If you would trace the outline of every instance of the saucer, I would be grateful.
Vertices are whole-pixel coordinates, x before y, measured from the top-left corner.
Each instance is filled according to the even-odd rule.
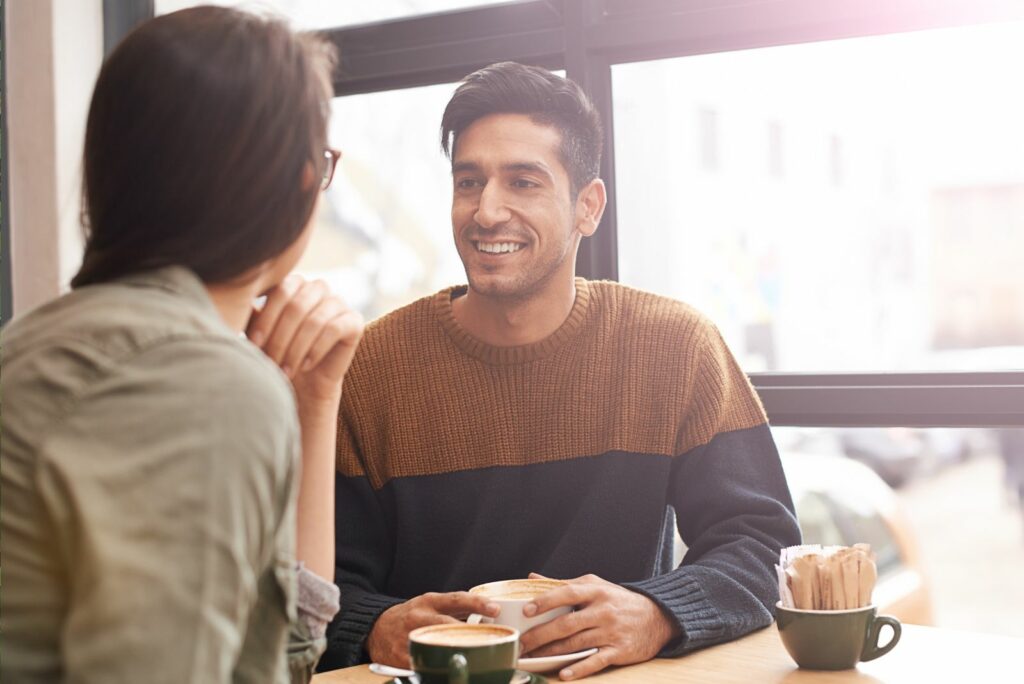
[[[547,679],[539,675],[519,669],[515,673],[509,684],[548,684]],[[391,680],[386,684],[419,684],[419,678],[415,675],[408,677],[398,677]]]
[[[578,652],[554,656],[531,658],[519,658],[517,666],[520,670],[533,673],[543,673],[552,671],[581,660],[590,656],[597,652],[598,648],[592,648],[587,650]]]

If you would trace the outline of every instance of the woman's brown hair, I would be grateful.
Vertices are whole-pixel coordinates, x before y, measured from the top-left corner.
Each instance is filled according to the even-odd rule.
[[[197,7],[153,18],[130,33],[103,64],[93,95],[85,138],[83,193],[86,246],[82,267],[72,281],[73,287],[108,281],[126,274],[169,265],[187,266],[206,283],[227,283],[283,251],[299,237],[313,210],[324,160],[334,58],[333,46],[311,35],[294,33],[283,22],[225,8]]]

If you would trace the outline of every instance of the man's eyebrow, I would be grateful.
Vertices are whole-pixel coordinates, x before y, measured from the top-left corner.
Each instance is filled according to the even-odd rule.
[[[545,164],[537,162],[514,162],[502,165],[502,170],[508,172],[519,172],[536,173],[544,176],[553,182],[555,176]]]
[[[545,164],[537,162],[523,161],[519,162],[512,162],[501,165],[501,170],[506,173],[536,173],[544,176],[551,181],[554,182],[554,175]],[[471,161],[460,161],[452,164],[452,174],[465,173],[480,173],[481,167],[478,163]]]
[[[454,174],[462,172],[476,172],[480,170],[480,166],[474,162],[468,161],[460,161],[452,164],[452,173]]]

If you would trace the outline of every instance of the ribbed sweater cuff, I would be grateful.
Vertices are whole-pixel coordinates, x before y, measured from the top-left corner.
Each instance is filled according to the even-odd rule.
[[[369,633],[379,616],[390,607],[404,602],[404,599],[378,594],[364,594],[352,598],[353,602],[349,603],[343,586],[341,601],[342,610],[335,628],[330,631],[330,649],[342,649],[347,655],[348,664],[353,665],[365,660],[364,645]]]
[[[717,610],[708,599],[700,582],[681,569],[642,581],[622,584],[627,588],[647,596],[673,618],[680,629],[681,636],[667,644],[658,655],[662,657],[672,657],[722,641],[725,631],[725,625]]]

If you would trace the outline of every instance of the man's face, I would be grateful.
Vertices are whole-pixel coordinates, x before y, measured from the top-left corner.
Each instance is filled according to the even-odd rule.
[[[489,296],[522,299],[537,293],[555,277],[573,277],[575,251],[579,236],[576,230],[575,202],[571,195],[569,177],[558,156],[561,134],[549,126],[536,124],[525,114],[496,114],[479,119],[464,130],[457,141],[453,159],[453,192],[452,219],[455,242],[472,291]]]

